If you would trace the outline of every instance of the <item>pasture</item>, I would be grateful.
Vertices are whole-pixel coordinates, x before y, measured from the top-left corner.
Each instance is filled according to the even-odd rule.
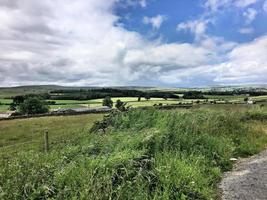
[[[0,147],[1,151],[0,155],[8,155],[19,152],[27,150],[42,151],[43,145],[43,134],[46,129],[49,133],[49,141],[52,143],[51,146],[52,149],[57,148],[61,144],[65,143],[81,136],[84,132],[88,132],[93,123],[97,120],[101,120],[103,116],[102,114],[87,114],[89,115],[69,116],[43,117],[38,118],[22,119],[13,120],[5,121],[0,121]]]
[[[106,118],[109,125],[105,133],[97,131],[93,132],[88,131],[94,120],[102,119],[102,115],[85,115],[81,116],[40,118],[8,121],[3,121],[0,125],[1,154],[0,159],[0,199],[117,199],[214,199],[218,198],[217,184],[220,180],[223,172],[232,168],[231,158],[255,154],[267,146],[267,134],[266,129],[267,111],[265,107],[259,107],[239,110],[234,109],[228,110],[203,108],[197,109],[160,111],[152,109],[146,110],[134,109],[127,113],[113,114]],[[49,131],[51,150],[45,154],[39,145],[31,147],[32,142],[27,145],[23,142],[38,140],[39,144],[42,139],[38,137],[47,127],[51,127]]]
[[[185,103],[190,103],[199,101],[200,103],[204,101],[203,99],[182,99],[184,98],[176,99],[169,99],[165,100],[161,98],[152,98],[149,100],[145,100],[145,98],[141,98],[141,101],[138,101],[138,98],[134,97],[120,97],[118,98],[112,98],[114,105],[118,99],[124,102],[127,102],[127,106],[130,106],[135,108],[137,107],[148,106],[152,106],[156,104],[168,105],[182,103],[187,104]],[[50,105],[50,110],[54,110],[62,108],[74,108],[93,107],[97,107],[102,106],[102,103],[103,99],[95,99],[91,100],[52,100],[55,101],[55,105]],[[208,100],[209,101],[217,101],[217,103],[221,103],[224,104],[226,100],[229,103],[245,103],[244,101],[245,95],[230,96],[226,96],[222,95],[221,96],[215,95],[205,95],[205,96]],[[0,105],[0,113],[4,113],[8,111],[9,109],[9,104],[13,101],[10,99],[0,99],[1,104]],[[257,96],[251,97],[253,100],[259,103],[266,103],[267,101],[267,97],[266,95],[264,96]],[[202,105],[205,106],[207,105]]]
[[[162,103],[164,105],[168,104],[172,104],[182,102],[191,102],[191,100],[182,100],[172,99],[164,100],[161,98],[152,98],[148,101],[141,97],[141,101],[138,101],[138,98],[134,97],[122,97],[120,98],[111,98],[114,103],[115,106],[116,101],[119,99],[124,102],[127,102],[127,106],[137,107],[146,106],[152,106],[156,104]],[[55,105],[50,105],[51,110],[62,108],[72,108],[93,107],[97,107],[102,106],[102,103],[103,99],[96,99],[92,100],[52,100],[55,101]],[[9,108],[9,106],[5,104],[9,104],[13,101],[10,99],[0,99],[0,101],[3,105],[0,105],[0,112],[7,112]]]

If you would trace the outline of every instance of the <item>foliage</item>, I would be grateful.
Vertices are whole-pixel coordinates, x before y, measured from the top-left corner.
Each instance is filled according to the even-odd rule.
[[[102,105],[105,106],[107,106],[111,108],[113,107],[113,103],[112,99],[108,96],[104,98],[103,101]]]
[[[173,92],[157,91],[148,91],[130,90],[122,89],[106,88],[102,88],[100,89],[79,90],[59,90],[51,91],[51,95],[50,99],[57,99],[64,100],[68,99],[77,100],[86,100],[104,98],[107,96],[114,97],[143,97],[148,96],[156,98],[163,98],[168,95],[168,98],[172,98],[176,99],[180,98]]]
[[[16,104],[12,102],[9,106],[9,110],[14,111],[16,110]]]
[[[122,101],[118,99],[115,106],[117,109],[123,112],[127,111],[128,109],[129,111],[129,106],[127,107],[126,108],[127,102],[122,102]]]
[[[19,104],[19,112],[23,114],[36,114],[47,113],[49,111],[49,107],[47,106],[46,102],[37,97],[27,97],[29,98],[25,99],[23,103]]]
[[[147,101],[150,100],[151,97],[148,93],[147,95],[146,93],[145,98]]]
[[[203,96],[202,92],[196,91],[188,91],[190,92],[185,92],[183,96],[184,99],[205,99],[204,94]]]
[[[245,113],[204,110],[162,111],[151,109],[145,110],[137,109],[126,112],[117,112],[105,118],[108,127],[105,134],[90,133],[59,150],[54,150],[47,154],[32,152],[22,152],[9,160],[0,161],[0,193],[1,199],[136,199],[213,199],[217,197],[216,187],[223,171],[231,169],[232,165],[230,158],[236,156],[253,154],[264,148],[267,143],[267,137],[263,132],[253,130],[249,123],[241,120]]]

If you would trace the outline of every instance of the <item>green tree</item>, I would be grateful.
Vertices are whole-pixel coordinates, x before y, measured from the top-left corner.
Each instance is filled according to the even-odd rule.
[[[13,99],[13,103],[17,106],[22,103],[24,102],[25,98],[24,96],[15,96]]]
[[[125,111],[130,107],[126,108],[126,106],[127,102],[122,102],[121,100],[117,100],[115,107],[119,110],[121,111]]]
[[[168,95],[164,95],[163,99],[166,100],[168,99]]]
[[[14,102],[12,102],[9,106],[9,110],[14,111],[16,110],[16,106]]]
[[[19,107],[19,112],[21,112],[23,114],[36,114],[47,113],[49,111],[49,107],[46,103],[46,102],[41,99],[37,97],[30,97],[26,99],[25,99],[23,103],[19,104],[18,109]]]
[[[145,98],[147,101],[150,99],[150,95],[148,94],[147,95],[146,93]]]
[[[104,98],[103,101],[102,105],[105,106],[107,106],[111,108],[113,107],[113,102],[111,98],[111,97],[108,96]]]

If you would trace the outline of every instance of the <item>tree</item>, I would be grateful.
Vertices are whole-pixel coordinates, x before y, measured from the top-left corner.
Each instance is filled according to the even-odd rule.
[[[105,106],[107,106],[111,108],[113,107],[113,103],[112,99],[108,96],[104,98],[103,101],[102,105]]]
[[[38,114],[47,113],[49,111],[49,107],[46,103],[46,102],[41,99],[37,97],[30,97],[26,99],[25,99],[23,103],[19,104],[18,109],[19,107],[19,112],[21,112],[23,114]]]
[[[9,110],[13,111],[17,110],[17,107],[24,102],[25,98],[26,100],[25,96],[20,95],[18,96],[13,97],[13,101],[9,106]]]
[[[145,98],[147,101],[150,99],[150,95],[148,94],[147,95],[146,93]]]
[[[24,96],[16,96],[13,98],[13,102],[15,106],[17,106],[22,103],[24,102],[25,98]]]
[[[12,102],[9,106],[9,110],[14,111],[16,110],[16,106],[14,102]]]
[[[185,92],[183,96],[184,99],[205,99],[205,98],[202,92],[200,91],[187,91],[189,92]]]
[[[127,102],[122,102],[121,100],[117,100],[115,107],[119,110],[122,111],[126,111],[130,108],[128,106],[126,109],[126,106]]]
[[[118,110],[120,108],[124,105],[124,101],[123,103],[122,101],[118,99],[115,106]]]

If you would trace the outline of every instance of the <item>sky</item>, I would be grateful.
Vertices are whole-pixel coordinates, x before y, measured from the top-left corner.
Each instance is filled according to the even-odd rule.
[[[71,86],[146,86],[169,87],[196,87],[220,85],[267,84],[267,0],[74,0],[0,0],[0,87],[26,85],[42,85],[53,84]]]

